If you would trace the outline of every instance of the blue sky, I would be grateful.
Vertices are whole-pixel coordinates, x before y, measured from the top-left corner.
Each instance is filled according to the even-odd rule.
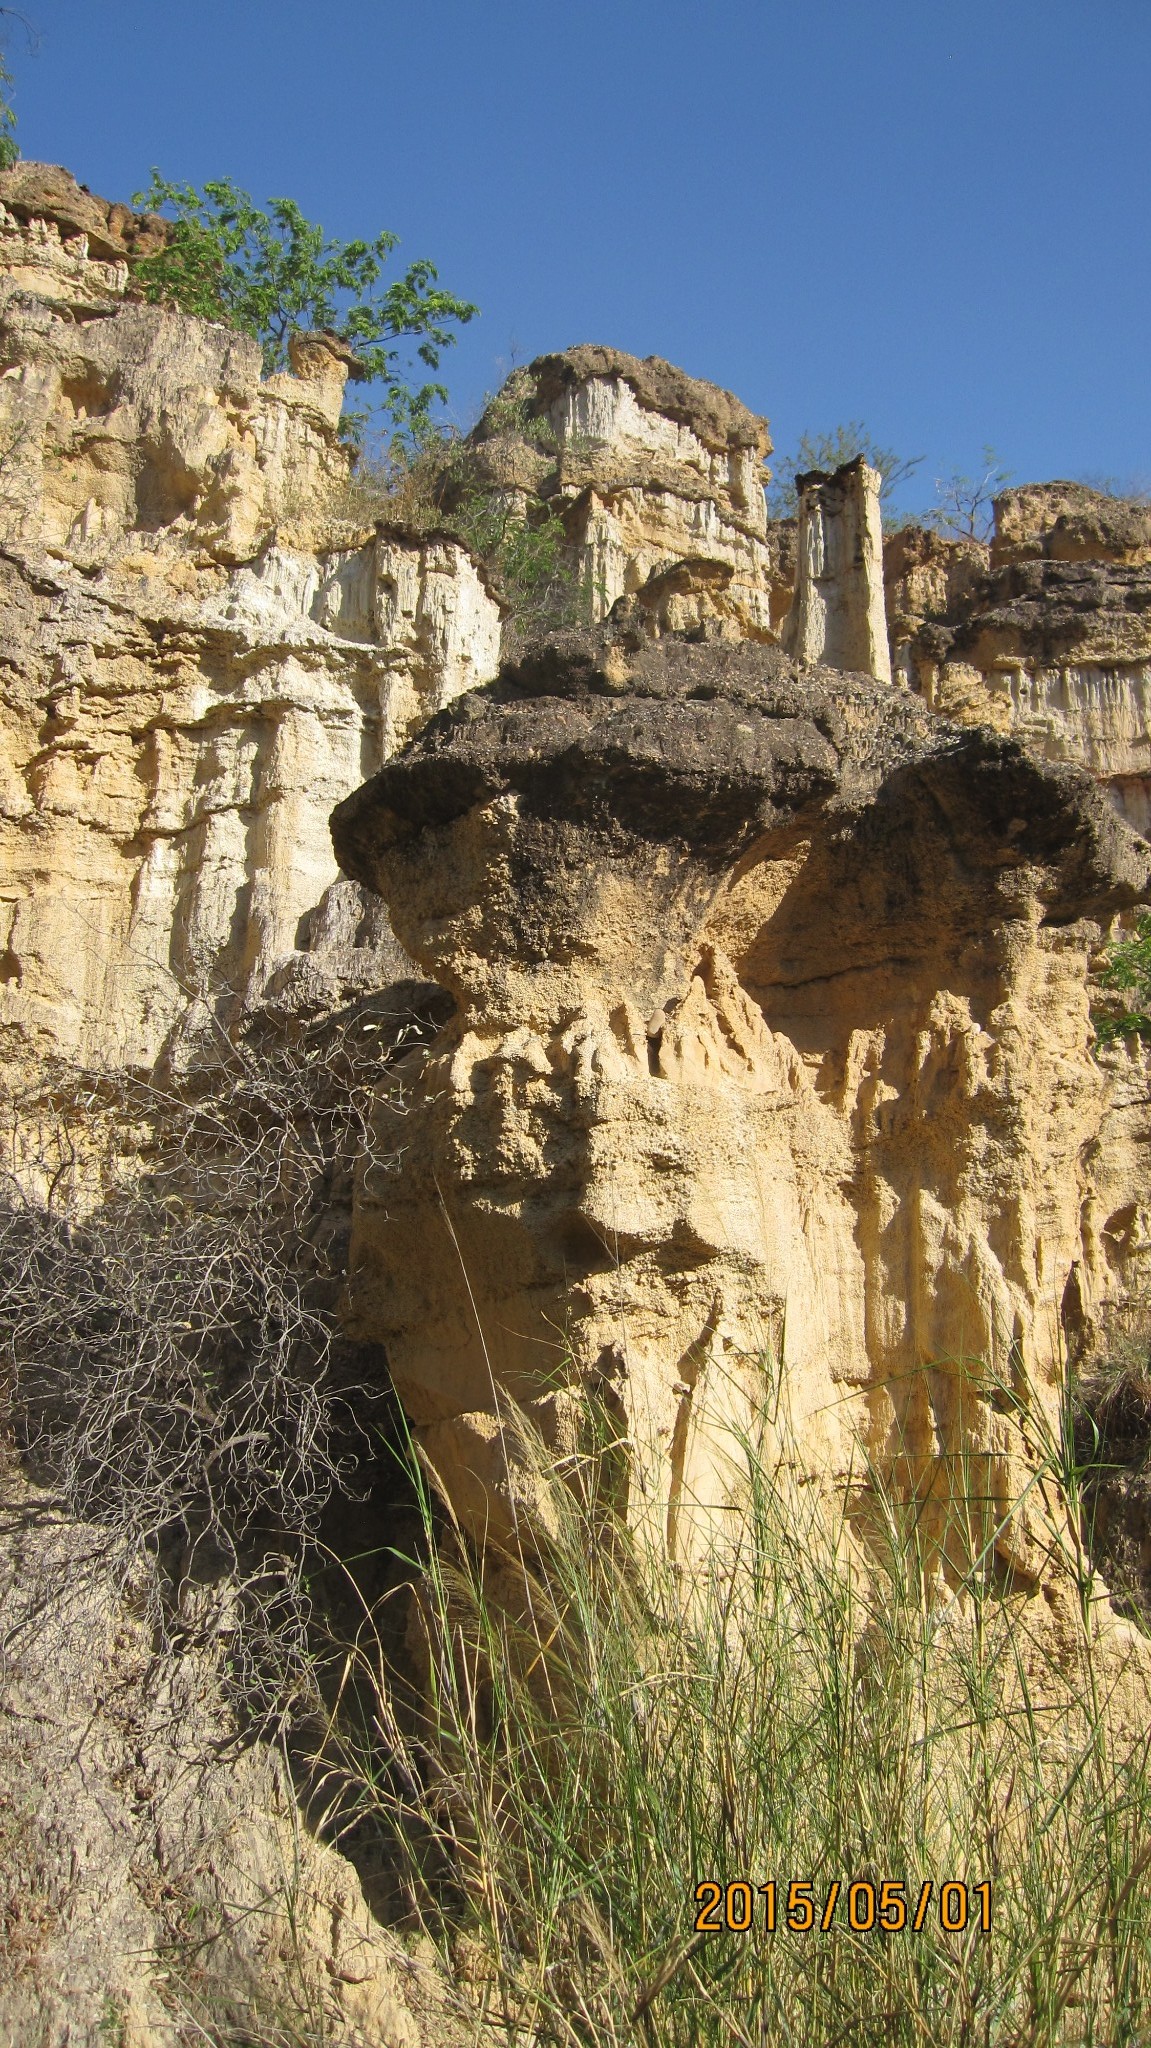
[[[24,0],[37,48],[15,27],[7,36],[23,154],[64,163],[105,197],[129,197],[156,163],[172,179],[231,175],[260,198],[288,193],[335,235],[397,231],[403,257],[430,256],[446,285],[483,309],[443,365],[457,415],[465,422],[512,361],[586,339],[662,356],[731,388],[769,418],[778,448],[845,419],[864,419],[876,440],[926,460],[905,502],[930,500],[933,474],[975,466],[987,442],[1017,479],[1096,475],[1151,484],[1150,0],[574,0],[49,0]]]

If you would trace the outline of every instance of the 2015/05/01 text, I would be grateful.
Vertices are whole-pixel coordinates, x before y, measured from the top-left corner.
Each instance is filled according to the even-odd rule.
[[[962,1934],[971,1922],[982,1934],[991,1932],[992,1888],[989,1879],[971,1886],[960,1880],[924,1881],[912,1899],[903,1881],[832,1880],[821,1900],[812,1881],[770,1881],[756,1885],[743,1878],[725,1883],[705,1880],[695,1886],[695,1933],[750,1933],[757,1925],[769,1933],[784,1930],[797,1934],[830,1931],[837,1920],[854,1932],[923,1932],[934,1903],[944,1933]]]

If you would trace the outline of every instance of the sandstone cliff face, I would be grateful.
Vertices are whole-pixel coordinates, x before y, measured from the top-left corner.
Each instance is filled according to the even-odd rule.
[[[401,965],[376,912],[337,878],[326,833],[329,810],[451,698],[496,673],[501,608],[481,570],[452,535],[350,527],[337,517],[348,464],[337,434],[348,352],[328,336],[294,337],[291,373],[263,379],[255,342],[132,298],[131,258],[162,240],[165,224],[98,201],[53,167],[21,165],[0,180],[0,526],[9,675],[0,741],[0,1022],[10,1048],[147,1064],[199,994],[226,987],[246,1001],[271,989],[319,1000]],[[588,345],[533,364],[477,433],[475,448],[491,488],[559,507],[602,611],[616,605],[635,642],[667,633],[771,641],[783,636],[804,657],[887,676],[873,499],[862,475],[809,489],[792,593],[791,534],[766,522],[760,476],[767,428],[732,397],[661,362]],[[1145,536],[1134,512],[1121,531],[1093,494],[1062,485],[1011,497],[990,582],[976,550],[901,536],[888,575],[897,671],[936,710],[1018,732],[1044,758],[1078,760],[1102,778],[1126,817],[1143,824],[1148,799]]]
[[[73,1196],[107,1144],[89,1115],[94,1078],[127,1066],[149,1073],[214,1011],[227,1017],[262,999],[319,1012],[411,973],[380,904],[338,873],[328,833],[329,810],[430,713],[497,668],[502,609],[470,554],[448,535],[403,533],[341,517],[349,461],[337,434],[349,353],[328,335],[294,337],[290,373],[262,379],[259,347],[245,336],[134,298],[132,259],[161,244],[165,225],[98,200],[54,167],[22,165],[0,179],[0,1033],[6,1171],[35,1202],[47,1188],[40,1125],[73,1149]],[[0,1475],[0,1666],[10,1740],[0,1745],[0,2034],[16,2041],[161,2043],[212,2027],[254,2035],[295,2023],[342,2043],[441,2044],[459,2036],[442,1978],[377,1927],[349,1863],[311,1838],[278,1752],[241,1730],[218,1643],[181,1652],[156,1646],[149,1583],[125,1585],[107,1529],[78,1525],[6,1467]],[[339,1194],[320,1227],[340,1234]],[[142,1124],[115,1144],[147,1149]]]
[[[1040,759],[1080,762],[1100,780],[1118,811],[1141,833],[1151,825],[1151,545],[1151,514],[1139,504],[1125,504],[1076,484],[1050,484],[1005,493],[996,503],[996,533],[989,549],[911,532],[895,536],[886,553],[895,673],[945,715],[1016,733]]]
[[[1150,550],[1144,514],[1059,485],[1009,495],[993,550],[905,533],[887,551],[896,684],[889,688],[873,477],[861,466],[804,481],[799,534],[764,517],[765,425],[729,395],[655,360],[584,346],[519,371],[472,441],[479,477],[514,506],[558,509],[607,624],[500,661],[501,601],[458,538],[341,517],[348,463],[338,435],[348,353],[328,335],[295,337],[291,373],[263,379],[253,341],[133,298],[132,261],[167,232],[44,166],[0,176],[0,1034],[8,1084],[75,1066],[150,1068],[211,1005],[278,1000],[320,1012],[417,967],[451,992],[457,1011],[402,1101],[386,1094],[357,1196],[348,1328],[386,1349],[405,1406],[467,1527],[528,1537],[539,1503],[505,1425],[512,1395],[562,1460],[585,1447],[592,1409],[607,1409],[625,1452],[616,1471],[629,1518],[688,1569],[739,1520],[742,1437],[841,1500],[865,1552],[877,1478],[916,1508],[940,1589],[959,1585],[975,1548],[992,1587],[1054,1606],[1071,1532],[1041,1465],[1066,1362],[1112,1314],[1135,1324],[1151,1287],[1151,1081],[1133,1047],[1092,1054],[1087,969],[1113,916],[1148,898],[1150,852],[1115,815],[1151,817],[1147,706]],[[453,2040],[454,2015],[372,1924],[349,1868],[300,1829],[288,1782],[263,1748],[209,1769],[203,1754],[233,1724],[209,1663],[151,1665],[129,1591],[74,1570],[88,1532],[53,1521],[31,1537],[21,1481],[13,1527],[0,1531],[0,1604],[19,1714],[59,1683],[60,1730],[31,1735],[19,1767],[34,1780],[58,1956],[99,2034],[100,1914],[126,1950],[162,1943],[182,1898],[241,1916],[240,1961],[302,1939],[337,2040]],[[145,1967],[120,1984],[130,2039],[165,2037]],[[76,1594],[45,1633],[22,1603],[54,1574]],[[296,1934],[264,1909],[291,1864]],[[6,2010],[23,2027],[40,1992],[18,1985]],[[103,1874],[76,1887],[70,1857]]]
[[[516,502],[535,494],[561,514],[599,618],[621,600],[632,600],[655,630],[685,632],[709,623],[729,637],[771,641],[792,597],[790,571],[766,518],[762,463],[771,446],[766,424],[730,394],[655,357],[640,359],[600,345],[584,345],[537,360],[513,376],[470,440],[481,478]]]
[[[326,831],[330,808],[435,708],[496,670],[501,610],[469,554],[450,537],[342,529],[335,515],[348,464],[337,433],[348,351],[325,335],[293,339],[293,372],[261,380],[258,344],[235,331],[131,300],[128,263],[90,254],[92,200],[64,179],[23,165],[0,184],[0,354],[0,585],[7,680],[0,720],[0,1031],[38,1058],[58,1052],[96,1063],[150,1063],[194,997],[228,987],[245,999],[290,981],[328,995],[375,950],[375,978],[388,978],[379,919],[339,880]],[[51,218],[21,217],[35,204],[56,209]]]
[[[515,1396],[560,1451],[576,1451],[590,1398],[608,1402],[631,1448],[630,1513],[686,1560],[714,1545],[739,1497],[738,1432],[772,1431],[784,1387],[791,1463],[834,1484],[865,1519],[859,1445],[903,1497],[920,1501],[944,1581],[963,1571],[959,1525],[974,1514],[1004,1586],[1037,1587],[1055,1539],[1041,1496],[1013,1511],[1034,1468],[1035,1430],[1054,1423],[1061,1373],[1060,1303],[1070,1275],[1102,1296],[1113,1283],[1108,1229],[1084,1229],[1107,1088],[1090,1052],[1085,965],[1103,925],[1146,890],[1149,858],[1079,771],[1037,764],[1017,742],[944,724],[913,697],[760,650],[650,646],[629,665],[610,633],[541,650],[442,716],[334,815],[334,839],[345,871],[383,894],[403,944],[457,998],[459,1016],[424,1072],[399,1180],[361,1189],[349,1289],[353,1326],[385,1342],[398,1388],[463,1518],[509,1533],[531,1490],[501,1432],[501,1389]]]

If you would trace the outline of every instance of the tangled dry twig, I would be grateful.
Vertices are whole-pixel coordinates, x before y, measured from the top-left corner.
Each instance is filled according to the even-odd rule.
[[[356,1161],[373,1157],[372,1103],[381,1085],[402,1109],[404,1057],[428,1041],[438,1020],[425,992],[397,990],[310,1023],[266,1011],[232,1035],[211,1018],[161,1074],[64,1072],[45,1078],[10,1108],[8,1160],[0,1175],[0,1350],[15,1441],[72,1515],[104,1530],[126,1576],[143,1555],[166,1560],[158,1616],[168,1636],[228,1632],[248,1698],[274,1705],[304,1668],[309,1552],[332,1491],[350,1489],[377,1386],[356,1384],[357,1356],[341,1337],[338,1314]]]

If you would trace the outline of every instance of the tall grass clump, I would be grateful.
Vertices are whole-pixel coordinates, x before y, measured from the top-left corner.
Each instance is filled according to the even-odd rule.
[[[347,1652],[323,1758],[334,1803],[358,1827],[370,1816],[394,1830],[411,1912],[473,1987],[486,2039],[590,2048],[795,2044],[1115,2044],[1147,2041],[1151,2003],[1151,1786],[1146,1739],[1122,1734],[1109,1707],[1085,1582],[1079,1636],[1053,1662],[1024,1600],[971,1589],[931,1602],[913,1528],[880,1497],[868,1570],[852,1569],[850,1533],[804,1488],[752,1455],[738,1537],[711,1561],[677,1569],[644,1553],[590,1484],[595,1460],[559,1479],[518,1421],[516,1459],[531,1458],[548,1497],[546,1542],[478,1550],[455,1528],[423,1475],[424,1555],[412,1562],[413,1610],[426,1671],[414,1697],[399,1699],[369,1607]],[[850,1884],[870,1886],[893,1931],[849,1926]],[[696,1928],[703,1881],[718,1885],[717,1931]],[[982,1928],[982,1882],[990,1883],[990,1932]],[[867,1920],[868,1891],[855,1890],[855,1919]],[[910,1925],[932,1881],[919,1932]],[[765,1924],[773,1882],[775,1931]]]

